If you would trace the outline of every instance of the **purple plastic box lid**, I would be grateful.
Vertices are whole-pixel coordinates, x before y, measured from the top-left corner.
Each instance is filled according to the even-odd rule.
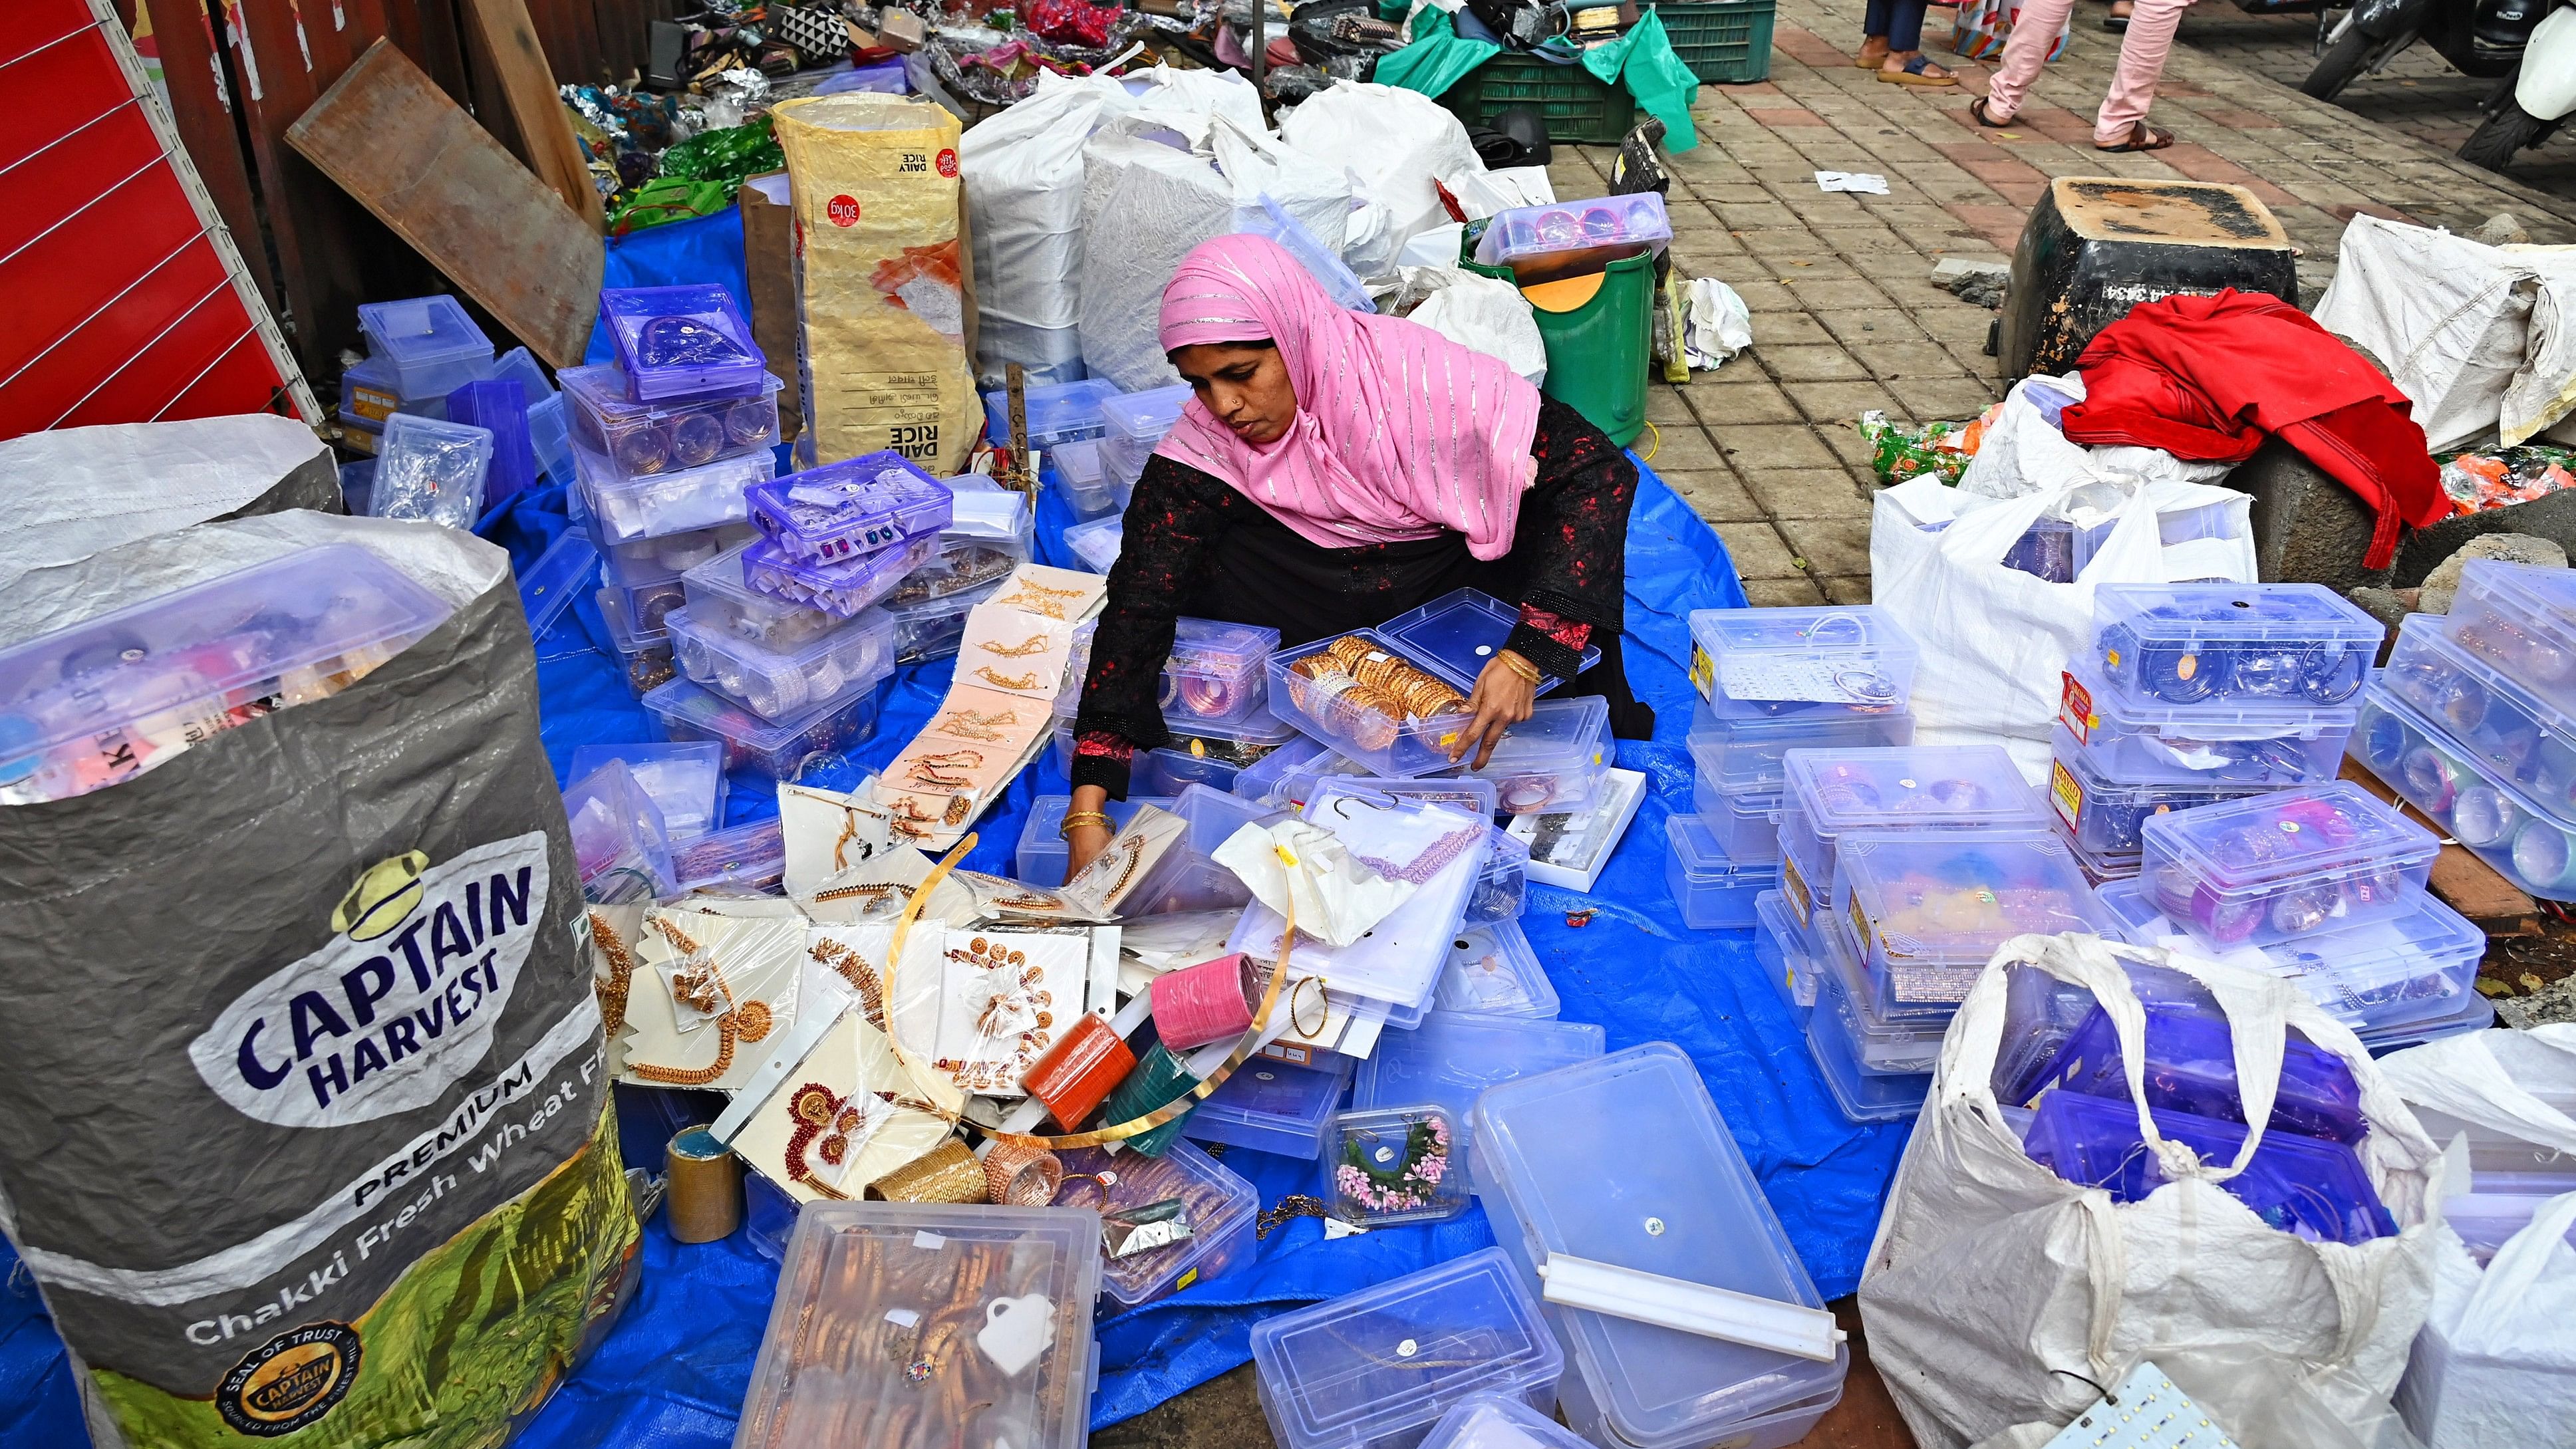
[[[538,471],[529,429],[528,408],[525,385],[515,377],[469,382],[448,395],[448,420],[482,427],[493,434],[493,450],[486,479],[482,508],[486,514],[518,492],[533,484]]]
[[[601,317],[607,324],[634,400],[651,401],[681,397],[750,396],[766,387],[766,358],[730,294],[719,285],[698,285],[603,289],[600,300]]]
[[[2219,1185],[2274,1228],[2309,1240],[2355,1244],[2396,1234],[2397,1225],[2372,1186],[2354,1148],[2340,1143],[2268,1131],[2244,1171]],[[2145,1143],[2130,1101],[2054,1092],[2038,1106],[2025,1139],[2030,1158],[2070,1182],[2107,1189],[2116,1203],[2141,1201],[2167,1180]],[[2230,1164],[2244,1143],[2244,1125],[2158,1107],[2152,1111],[2159,1133],[2197,1153],[2205,1163]]]
[[[2180,1002],[2145,1001],[2146,1087],[2150,1106],[2241,1124],[2244,1119],[2228,1022],[2212,1009]],[[2366,1135],[2356,1082],[2344,1060],[2293,1034],[2287,1037],[2270,1130],[2350,1143]],[[2039,1093],[2071,1092],[2127,1102],[2128,1092],[2120,1048],[2109,1014],[2097,1003],[2054,1055],[2035,1062],[2004,1092],[2008,1103],[2028,1106]]]
[[[922,534],[900,544],[826,563],[792,558],[770,538],[756,540],[745,548],[741,561],[744,581],[753,590],[839,617],[850,618],[891,592],[907,575],[937,554],[939,541],[936,535]]]
[[[746,494],[753,522],[791,556],[820,561],[838,560],[897,544],[919,534],[936,534],[953,520],[953,492],[896,452],[884,451],[800,472],[751,487]]]

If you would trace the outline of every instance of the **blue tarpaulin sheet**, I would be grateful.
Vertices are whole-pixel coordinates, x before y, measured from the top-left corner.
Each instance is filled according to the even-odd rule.
[[[1627,561],[1626,662],[1634,691],[1659,714],[1653,740],[1619,742],[1619,764],[1646,773],[1651,789],[1592,893],[1532,885],[1522,925],[1561,997],[1563,1018],[1603,1024],[1612,1051],[1650,1041],[1672,1041],[1692,1056],[1820,1291],[1829,1298],[1853,1292],[1907,1128],[1847,1124],[1825,1090],[1796,1023],[1754,959],[1749,932],[1688,930],[1666,888],[1666,817],[1692,809],[1688,612],[1746,604],[1723,542],[1648,470],[1632,512]],[[726,1449],[773,1301],[777,1265],[743,1231],[713,1245],[678,1245],[657,1218],[645,1229],[639,1290],[611,1333],[514,1442],[529,1449]],[[1291,1219],[1234,1270],[1100,1323],[1101,1375],[1091,1414],[1095,1429],[1133,1416],[1248,1360],[1248,1329],[1262,1316],[1364,1287],[1491,1244],[1481,1205],[1454,1220],[1325,1241],[1316,1219]],[[545,747],[560,776],[578,745],[652,740],[651,721],[630,695],[593,600],[585,594],[537,643]],[[0,1248],[0,1449],[61,1449],[86,1443],[68,1362],[27,1274]],[[717,280],[745,298],[738,212],[646,229],[608,243],[610,286]],[[851,752],[847,779],[886,760],[919,729],[949,686],[950,660],[902,667],[888,688],[875,738]],[[1030,799],[1067,788],[1049,753],[1019,779],[982,823],[969,866],[1008,874]],[[561,488],[548,484],[516,496],[482,526],[523,571],[567,525]],[[1317,1189],[1315,1164],[1231,1149],[1224,1162],[1254,1183],[1264,1204]],[[1071,518],[1050,490],[1038,514],[1041,559],[1070,565],[1060,534]],[[736,777],[727,822],[776,813],[768,781]],[[658,1143],[628,1142],[628,1161],[659,1161]],[[603,331],[591,343],[593,361],[611,356]]]
[[[1688,611],[1745,603],[1722,541],[1651,473],[1635,502],[1628,553],[1627,664],[1636,693],[1658,712],[1654,740],[1619,742],[1619,764],[1647,773],[1652,788],[1593,893],[1532,885],[1522,925],[1562,998],[1564,1018],[1603,1024],[1612,1051],[1650,1041],[1673,1041],[1694,1059],[1820,1290],[1829,1298],[1853,1291],[1906,1128],[1852,1126],[1840,1116],[1811,1063],[1802,1031],[1754,961],[1749,932],[1686,929],[1665,885],[1666,817],[1692,808]],[[777,1267],[742,1233],[712,1245],[677,1245],[656,1218],[645,1234],[640,1291],[597,1353],[564,1383],[516,1443],[538,1449],[719,1449],[728,1446],[771,1304]],[[1101,1378],[1092,1409],[1095,1428],[1126,1419],[1246,1361],[1249,1327],[1262,1316],[1357,1289],[1490,1244],[1483,1207],[1454,1220],[1324,1241],[1316,1219],[1291,1219],[1237,1269],[1100,1324]],[[628,690],[592,601],[585,596],[537,643],[546,747],[560,773],[577,745],[655,737]],[[13,1271],[0,1298],[0,1449],[57,1449],[86,1442],[61,1346],[25,1274]],[[888,689],[876,737],[850,756],[860,769],[879,765],[916,732],[948,687],[950,660],[905,666]],[[559,487],[523,493],[483,528],[524,570],[566,524]],[[980,826],[973,864],[1007,873],[1029,799],[1067,787],[1047,754]],[[1223,1160],[1254,1183],[1264,1204],[1316,1188],[1314,1164],[1236,1149]],[[733,824],[775,811],[767,781],[738,775],[729,809]],[[1040,511],[1041,555],[1062,563],[1062,505],[1049,492]]]

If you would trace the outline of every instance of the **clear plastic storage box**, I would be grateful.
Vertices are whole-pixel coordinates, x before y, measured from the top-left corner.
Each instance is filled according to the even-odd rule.
[[[2576,827],[2576,716],[2549,703],[2508,676],[2491,660],[2456,643],[2454,622],[2439,615],[2411,614],[2402,620],[2398,641],[2378,682],[2426,719],[2439,723],[2451,744],[2476,756],[2487,769],[2512,784],[2555,822]]]
[[[1780,861],[1779,816],[1783,798],[1780,792],[1746,793],[1718,790],[1703,772],[1694,774],[1693,807],[1714,837],[1720,849],[1739,863],[1754,865],[1775,865]]]
[[[1189,1114],[1183,1136],[1303,1160],[1316,1160],[1323,1151],[1330,1123],[1350,1076],[1347,1060],[1337,1059],[1331,1067],[1303,1067],[1261,1059],[1248,1062]]]
[[[1087,378],[1069,382],[1035,385],[1024,388],[1023,403],[1028,445],[1036,450],[1052,450],[1069,441],[1100,438],[1104,430],[1102,404],[1120,393],[1118,387],[1105,379]],[[988,440],[996,449],[1012,445],[1007,389],[984,392]]]
[[[1565,1360],[1561,1348],[1542,1317],[1538,1300],[1500,1250],[1488,1249],[1254,1324],[1249,1337],[1259,1399],[1279,1449],[1412,1449],[1451,1406],[1471,1394],[1492,1393],[1518,1398],[1537,1408],[1554,1403]]]
[[[1676,1047],[1660,1041],[1492,1090],[1476,1106],[1470,1136],[1494,1234],[1532,1292],[1538,1291],[1537,1266],[1560,1255],[1819,1311],[1824,1304],[1692,1061]],[[1712,1449],[1723,1444],[1769,1449],[1798,1442],[1839,1397],[1850,1357],[1846,1348],[1822,1362],[1590,1310],[1560,1307],[1548,1311],[1568,1366],[1558,1394],[1569,1424],[1593,1444],[1655,1449]]]
[[[879,607],[895,622],[895,645],[897,661],[907,663],[952,656],[960,649],[967,617],[974,606],[992,597],[1001,588],[1001,578],[962,592],[907,602],[889,602]]]
[[[777,817],[771,817],[707,834],[674,845],[673,864],[679,892],[738,896],[777,893],[784,878],[783,830]]]
[[[612,759],[623,763],[660,813],[668,839],[675,843],[709,833],[721,823],[727,791],[721,747],[708,742],[592,744],[576,748],[569,765],[570,778],[581,779]]]
[[[774,651],[695,620],[687,609],[670,612],[665,621],[674,641],[682,674],[774,722],[838,703],[854,693],[870,691],[893,671],[893,624],[881,611],[867,611],[831,632],[789,651]]]
[[[1807,930],[1784,894],[1778,891],[1765,891],[1756,898],[1757,927],[1754,941],[1756,958],[1791,1011],[1803,1021],[1804,1012],[1815,1004],[1818,987],[1817,963],[1809,953]]]
[[[1371,630],[1361,630],[1273,653],[1267,662],[1269,709],[1275,715],[1377,775],[1407,778],[1449,770],[1457,764],[1448,751],[1469,720],[1463,692],[1450,688],[1420,661]],[[1423,681],[1404,691],[1363,684],[1354,670],[1382,668],[1381,660],[1393,660],[1417,670]],[[1429,685],[1450,690],[1445,697]]]
[[[642,402],[697,397],[754,397],[768,385],[767,361],[749,326],[726,289],[712,284],[603,289],[599,313],[616,348],[631,396]]]
[[[743,547],[757,536],[747,522],[621,542],[605,539],[595,517],[584,519],[584,529],[601,556],[604,576],[612,583],[631,586],[671,580],[717,556]]]
[[[1176,622],[1175,639],[1163,669],[1160,702],[1167,727],[1180,731],[1205,722],[1231,723],[1266,710],[1266,661],[1279,644],[1279,632],[1274,629],[1184,617]]]
[[[1452,1113],[1436,1104],[1347,1111],[1332,1118],[1321,1161],[1321,1193],[1333,1216],[1364,1228],[1444,1220],[1464,1212],[1469,1200],[1464,1173],[1452,1171],[1460,1145]]]
[[[2576,831],[2552,818],[2529,793],[2512,784],[2397,697],[2381,679],[2365,689],[2360,723],[2352,742],[2354,756],[2409,803],[2520,888],[2545,900],[2576,900]]]
[[[884,601],[893,605],[941,598],[997,583],[1032,556],[1033,527],[1027,502],[1022,495],[998,489],[968,486],[972,478],[948,479],[953,492],[951,525],[938,536],[937,553],[905,576]]]
[[[2086,671],[2140,704],[2180,706],[2212,703],[2341,705],[2358,693],[2385,634],[2383,625],[2323,585],[2311,583],[2107,584],[2096,591],[2094,649]]]
[[[2148,820],[2144,825],[2141,878],[2162,912],[2197,939],[2214,946],[2261,945],[2296,937],[2315,930],[2398,916],[2421,898],[2440,840],[2349,781],[2268,794]]]
[[[751,586],[748,570],[749,548],[747,544],[690,569],[681,576],[687,610],[704,630],[746,642],[773,653],[791,653],[846,628],[851,621]]]
[[[1124,488],[1113,494],[1101,458],[1101,444],[1097,439],[1066,442],[1044,456],[1042,472],[1052,470],[1075,520],[1089,520],[1123,508],[1127,489],[1132,489],[1133,479]]]
[[[1930,1089],[1932,1075],[1888,1075],[1864,1071],[1852,1027],[1858,1013],[1833,1010],[1827,999],[1829,980],[1840,979],[1834,953],[1848,954],[1850,948],[1843,932],[1828,923],[1820,932],[1826,962],[1820,966],[1817,1006],[1807,1016],[1806,1026],[1810,1052],[1828,1092],[1845,1119],[1857,1123],[1901,1121],[1918,1115]]]
[[[599,539],[616,544],[737,524],[747,519],[747,491],[776,477],[775,450],[761,449],[696,467],[631,479],[619,479],[604,458],[574,443],[578,482]]]
[[[1696,704],[1688,744],[1700,774],[1713,790],[1743,794],[1775,793],[1784,787],[1784,756],[1792,747],[1834,751],[1908,745],[1913,739],[1915,720],[1904,708],[1841,705],[1801,701],[1745,701],[1719,697]]]
[[[1123,546],[1123,514],[1113,514],[1068,526],[1061,537],[1075,567],[1104,576],[1113,568]]]
[[[1592,800],[1613,749],[1609,733],[1607,700],[1599,696],[1538,700],[1529,719],[1510,726],[1483,767],[1466,771],[1465,777],[1490,781],[1496,789],[1496,808],[1504,815],[1546,814],[1580,809]]]
[[[1472,588],[1460,588],[1378,625],[1376,631],[1430,671],[1465,693],[1470,691],[1495,653],[1504,647],[1519,618],[1518,610],[1493,596]],[[1542,696],[1564,681],[1542,674],[1535,691]],[[1599,660],[1598,645],[1585,648],[1579,659],[1586,670]]]
[[[2454,642],[2498,664],[2511,678],[2564,708],[2576,709],[2576,575],[2566,569],[2473,558],[2464,564],[2457,596],[2449,614]]]
[[[1645,192],[1506,209],[1494,215],[1478,244],[1475,260],[1485,266],[1504,265],[1536,256],[1605,247],[1648,246],[1658,253],[1671,241],[1672,231],[1661,194]]]
[[[396,567],[355,544],[328,544],[305,549],[138,602],[0,651],[0,803],[66,799],[128,780],[210,736],[282,707],[318,700],[382,665],[437,627],[454,611]]]
[[[1092,1315],[1103,1277],[1101,1218],[1087,1208],[823,1201],[801,1208],[734,1441],[737,1449],[866,1442],[877,1449],[953,1449],[962,1423],[934,1408],[942,1403],[977,1404],[974,1420],[995,1441],[1036,1449],[1080,1449],[1087,1439],[1091,1392],[1097,1369]]]
[[[748,490],[750,517],[760,531],[790,557],[817,562],[840,560],[946,530],[954,516],[952,491],[899,454],[886,451],[802,471]]]
[[[1437,1010],[1554,1020],[1561,1009],[1560,998],[1516,920],[1505,919],[1462,928],[1435,991],[1433,1005]]]
[[[1898,1003],[1957,1003],[2003,941],[2019,934],[2104,933],[2111,924],[2064,843],[2045,827],[2027,830],[1848,832],[1840,838],[1833,913],[1849,926],[1859,962],[1888,1000]]]
[[[1466,909],[1462,925],[1514,920],[1521,916],[1525,907],[1530,854],[1528,842],[1498,827],[1489,834],[1490,851],[1486,865]]]
[[[851,618],[894,591],[907,575],[937,555],[939,537],[925,534],[903,543],[822,564],[790,558],[767,538],[749,544],[742,557],[742,577],[751,589],[840,618]]]
[[[1702,817],[1691,813],[1667,816],[1668,856],[1667,885],[1686,926],[1695,929],[1748,928],[1756,923],[1756,897],[1779,886],[1777,862],[1744,863],[1733,860],[1720,845]]]
[[[2059,723],[2091,758],[2096,774],[2123,781],[2276,788],[2332,780],[2357,716],[2356,707],[2254,702],[2233,699],[2190,705],[2175,705],[2106,693],[2099,680],[2071,667],[2064,684]]]
[[[1177,422],[1192,393],[1187,383],[1115,396],[1102,401],[1103,432],[1097,458],[1106,482],[1121,508],[1159,442]]]
[[[1064,815],[1070,810],[1070,796],[1050,794],[1034,797],[1017,844],[1014,860],[1014,877],[1023,882],[1052,889],[1065,883],[1070,848],[1059,832]],[[1140,808],[1149,805],[1169,811],[1176,805],[1176,799],[1132,793],[1126,801],[1106,801],[1102,808],[1110,816],[1113,832],[1122,829]]]
[[[1100,1283],[1106,1296],[1122,1308],[1159,1300],[1227,1271],[1253,1253],[1260,1196],[1252,1184],[1188,1141],[1174,1141],[1158,1157],[1123,1151],[1115,1156],[1096,1146],[1059,1152],[1066,1178],[1089,1177],[1095,1184],[1107,1178],[1107,1186],[1088,1190],[1070,1182],[1059,1195],[1072,1207],[1096,1207],[1102,1217],[1153,1209],[1175,1200],[1189,1236],[1123,1256],[1105,1242]]]
[[[1192,783],[1228,791],[1240,771],[1297,737],[1296,730],[1272,717],[1265,709],[1258,709],[1234,722],[1184,722],[1166,715],[1171,737],[1166,745],[1138,754],[1132,762],[1131,788],[1174,794]]]
[[[777,441],[779,379],[763,374],[765,387],[755,395],[739,398],[648,403],[631,400],[625,376],[613,365],[568,368],[558,375],[569,407],[568,426],[576,444],[607,463],[610,476],[627,480],[687,469],[772,446]]]
[[[1864,1015],[1857,996],[1866,989],[1849,950],[1829,949],[1826,963],[1818,977],[1817,1011],[1836,1013],[1856,1067],[1861,1073],[1877,1076],[1922,1076],[1934,1070],[1949,1023],[1946,1017],[1925,1017],[1880,1021]]]
[[[1606,1033],[1600,1025],[1557,1020],[1433,1011],[1413,1030],[1383,1034],[1372,1054],[1359,1065],[1352,1092],[1353,1108],[1431,1104],[1446,1107],[1471,1138],[1470,1114],[1480,1094],[1495,1085],[1601,1057],[1606,1047]],[[1463,1154],[1453,1158],[1452,1169],[1465,1176],[1469,1161]]]
[[[562,802],[585,898],[595,904],[643,904],[676,895],[676,881],[665,824],[657,807],[622,761],[611,760],[572,781],[563,791]]]
[[[618,615],[641,639],[668,638],[667,616],[686,605],[686,594],[678,579],[635,585],[610,584],[604,591],[615,596]]]
[[[1519,1400],[1481,1393],[1465,1399],[1449,1410],[1422,1443],[1422,1449],[1591,1449],[1588,1443],[1546,1414]]]
[[[641,703],[658,720],[665,738],[677,741],[713,739],[725,744],[727,770],[744,770],[776,780],[792,780],[807,760],[818,754],[840,753],[874,736],[881,692],[867,688],[784,721],[770,721],[686,679],[675,679],[646,694]]]
[[[596,592],[595,601],[608,635],[608,644],[620,657],[629,689],[639,698],[677,677],[675,652],[666,628],[639,636],[626,616],[624,591],[612,585]]]
[[[2049,788],[2052,805],[2080,859],[2098,872],[2135,871],[2142,847],[2144,822],[2153,817],[2225,802],[2261,792],[2260,787],[2160,781],[2133,783],[2104,778],[2094,757],[2062,725],[2058,727]]]
[[[486,376],[494,358],[494,346],[454,297],[443,294],[411,299],[361,304],[358,308],[359,325],[369,341],[371,353],[392,371],[393,391],[405,399],[443,399],[457,387]]]
[[[1873,605],[1823,608],[1699,609],[1689,614],[1693,646],[1691,676],[1704,700],[1800,701],[1874,707],[1901,706],[1909,696],[1920,651],[1891,615]]]
[[[1836,845],[1844,832],[1918,829],[2037,828],[2046,824],[2046,811],[2002,747],[1980,746],[1920,746],[1859,750],[1798,750],[1784,758],[1785,784],[1780,803],[1777,830],[1783,885],[1793,909],[1803,915],[1834,894]]]
[[[589,586],[598,566],[599,554],[584,532],[568,529],[560,534],[525,572],[517,576],[518,592],[532,637],[542,637]]]

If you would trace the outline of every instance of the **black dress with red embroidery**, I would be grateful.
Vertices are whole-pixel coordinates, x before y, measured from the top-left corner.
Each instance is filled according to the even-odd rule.
[[[1531,450],[1537,476],[1521,500],[1512,548],[1498,560],[1477,561],[1454,531],[1419,540],[1336,548],[1311,543],[1214,475],[1159,455],[1149,459],[1130,500],[1077,716],[1073,785],[1098,785],[1123,800],[1133,752],[1166,744],[1160,678],[1182,616],[1278,628],[1284,648],[1375,625],[1460,587],[1476,587],[1521,607],[1506,645],[1549,675],[1574,681],[1563,693],[1610,695],[1615,733],[1634,738],[1651,729],[1651,714],[1630,699],[1615,645],[1622,620],[1625,536],[1639,474],[1623,452],[1570,406],[1544,398]],[[1577,678],[1582,652],[1593,644],[1604,649],[1601,662]]]

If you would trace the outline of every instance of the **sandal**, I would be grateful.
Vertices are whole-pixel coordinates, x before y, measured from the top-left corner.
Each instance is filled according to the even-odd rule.
[[[1993,118],[1988,109],[1990,98],[1985,96],[1979,96],[1972,99],[1967,108],[1968,112],[1980,127],[1995,129],[2009,128],[2013,123],[2010,118],[1999,120]]]
[[[1900,70],[1892,71],[1882,68],[1877,73],[1878,81],[1921,87],[1949,87],[1958,85],[1956,74],[1945,70],[1937,76],[1930,73],[1933,65],[1926,56],[1916,55]]]
[[[2176,139],[2174,133],[2158,130],[2142,121],[2135,124],[2131,136],[2121,144],[2105,146],[2097,143],[2095,150],[2112,154],[2156,151],[2172,146]]]
[[[2125,33],[2130,26],[2131,14],[2121,13],[2116,7],[2103,18],[2102,27],[2105,31],[2115,33]]]
[[[1888,52],[1884,50],[1874,56],[1867,53],[1865,45],[1862,52],[1855,56],[1854,67],[1866,70],[1877,70],[1882,68]]]

